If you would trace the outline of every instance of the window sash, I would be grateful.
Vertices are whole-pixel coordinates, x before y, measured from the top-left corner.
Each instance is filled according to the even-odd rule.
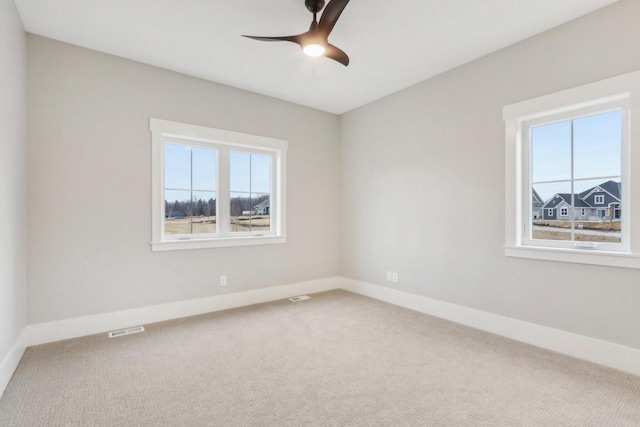
[[[288,142],[283,140],[170,121],[151,118],[150,123],[152,155],[152,234],[151,247],[153,251],[165,251],[236,246],[280,244],[287,242],[286,225],[286,198],[287,156]],[[216,190],[216,213],[225,216],[229,214],[230,203],[229,198],[229,162],[225,161],[224,150],[241,151],[269,156],[270,160],[270,231],[262,230],[250,232],[239,232],[229,233],[229,221],[219,216],[215,234],[204,235],[168,236],[164,233],[165,199],[164,146],[165,142],[176,143],[195,147],[216,148],[218,164]]]
[[[575,193],[573,189],[573,183],[579,181],[620,178],[623,190],[621,196],[622,202],[621,243],[612,243],[598,242],[594,245],[599,251],[616,252],[628,252],[630,247],[629,228],[629,223],[625,217],[629,217],[629,204],[626,195],[626,188],[629,178],[629,168],[628,164],[629,152],[629,104],[628,97],[622,97],[618,99],[592,103],[588,107],[568,108],[561,111],[547,114],[538,114],[534,117],[517,119],[519,137],[519,145],[521,174],[519,186],[521,194],[520,199],[519,219],[522,225],[518,241],[519,245],[532,247],[578,249],[582,247],[582,243],[572,240],[563,241],[559,240],[551,240],[533,239],[533,216],[531,203],[533,194],[533,184],[560,182],[571,182],[571,193]],[[532,147],[531,140],[532,128],[545,125],[577,119],[617,110],[621,111],[622,130],[621,135],[621,176],[609,177],[595,177],[573,179],[573,165],[571,179],[566,179],[550,181],[532,181],[531,154]],[[569,215],[572,221],[575,216],[570,213],[576,208],[569,208]],[[557,217],[561,216],[560,209],[556,209]],[[573,228],[570,236],[573,240]],[[572,165],[574,160],[572,151]]]
[[[217,150],[216,181],[216,233],[165,234],[165,205],[163,201],[161,212],[161,231],[162,241],[189,240],[238,237],[265,236],[271,236],[276,234],[273,220],[270,221],[270,231],[263,230],[259,231],[230,232],[230,151],[237,151],[268,156],[270,160],[270,198],[277,197],[277,191],[275,187],[277,171],[275,167],[275,159],[276,155],[273,151],[242,147],[219,143],[211,143],[194,141],[173,137],[162,137],[162,144],[161,162],[162,180],[161,184],[162,192],[162,200],[165,201],[165,155],[164,148],[167,143],[193,147],[213,148]],[[279,210],[271,202],[270,213],[271,218],[276,218]]]

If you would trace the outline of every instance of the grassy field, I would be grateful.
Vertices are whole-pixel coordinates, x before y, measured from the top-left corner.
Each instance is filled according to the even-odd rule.
[[[576,241],[600,242],[615,243],[621,243],[621,237],[601,235],[592,235],[580,234],[577,229],[574,235]],[[561,232],[549,230],[533,230],[533,239],[554,240],[570,240],[570,233],[566,232]]]
[[[169,219],[165,219],[165,234],[191,234],[191,222],[190,218],[184,218],[178,219],[173,218]],[[216,233],[216,216],[205,217],[193,217],[193,234],[210,233]]]
[[[230,231],[234,232],[253,231],[270,231],[270,215],[255,215],[250,217],[246,216],[231,217],[230,222]]]
[[[230,231],[235,232],[258,231],[270,231],[270,215],[260,215],[258,216],[245,216],[231,217]],[[169,219],[165,219],[165,234],[191,234],[191,222],[190,218],[186,218],[178,219],[173,218]],[[214,233],[217,231],[216,216],[201,217],[193,217],[193,234]]]
[[[610,231],[621,231],[621,221],[575,221],[575,226],[577,230],[581,224],[583,229],[589,230]],[[532,224],[540,226],[545,226],[571,229],[571,221],[551,220],[534,220]]]
[[[575,231],[574,236],[576,241],[620,243],[622,238],[617,235],[606,235],[607,232],[618,234],[621,230],[621,225],[620,221],[575,221]],[[571,222],[558,220],[534,220],[533,225],[541,227],[549,227],[549,230],[533,230],[533,238],[545,240],[571,240],[570,236]],[[581,230],[591,230],[601,232],[600,234],[589,234],[581,233]],[[560,231],[556,229],[566,229],[566,231]]]

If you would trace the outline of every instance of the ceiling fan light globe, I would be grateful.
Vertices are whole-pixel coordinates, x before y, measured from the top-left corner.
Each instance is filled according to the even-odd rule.
[[[317,44],[311,43],[313,44],[308,44],[303,47],[303,52],[307,55],[313,57],[317,57],[322,55],[325,53],[325,49],[323,45]]]

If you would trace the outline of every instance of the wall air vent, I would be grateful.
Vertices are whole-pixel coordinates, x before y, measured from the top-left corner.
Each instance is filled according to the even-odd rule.
[[[289,299],[290,301],[295,302],[311,299],[309,298],[312,298],[306,295],[301,295],[303,296],[298,296],[290,298]]]
[[[145,330],[143,326],[137,326],[139,327],[134,327],[120,330],[114,331],[108,333],[109,338],[119,337],[122,336],[137,333],[144,332]]]

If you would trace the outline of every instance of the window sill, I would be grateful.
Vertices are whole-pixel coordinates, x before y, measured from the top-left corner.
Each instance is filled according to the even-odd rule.
[[[618,253],[598,251],[586,249],[582,250],[578,249],[548,248],[516,246],[504,246],[505,252],[505,256],[510,257],[573,263],[597,265],[627,268],[640,269],[640,256],[628,253]]]
[[[204,239],[177,240],[169,241],[151,242],[151,247],[152,251],[164,251],[183,250],[200,249],[224,247],[247,246],[273,244],[282,244],[287,242],[287,236],[251,236],[247,237],[234,237],[226,238]]]

